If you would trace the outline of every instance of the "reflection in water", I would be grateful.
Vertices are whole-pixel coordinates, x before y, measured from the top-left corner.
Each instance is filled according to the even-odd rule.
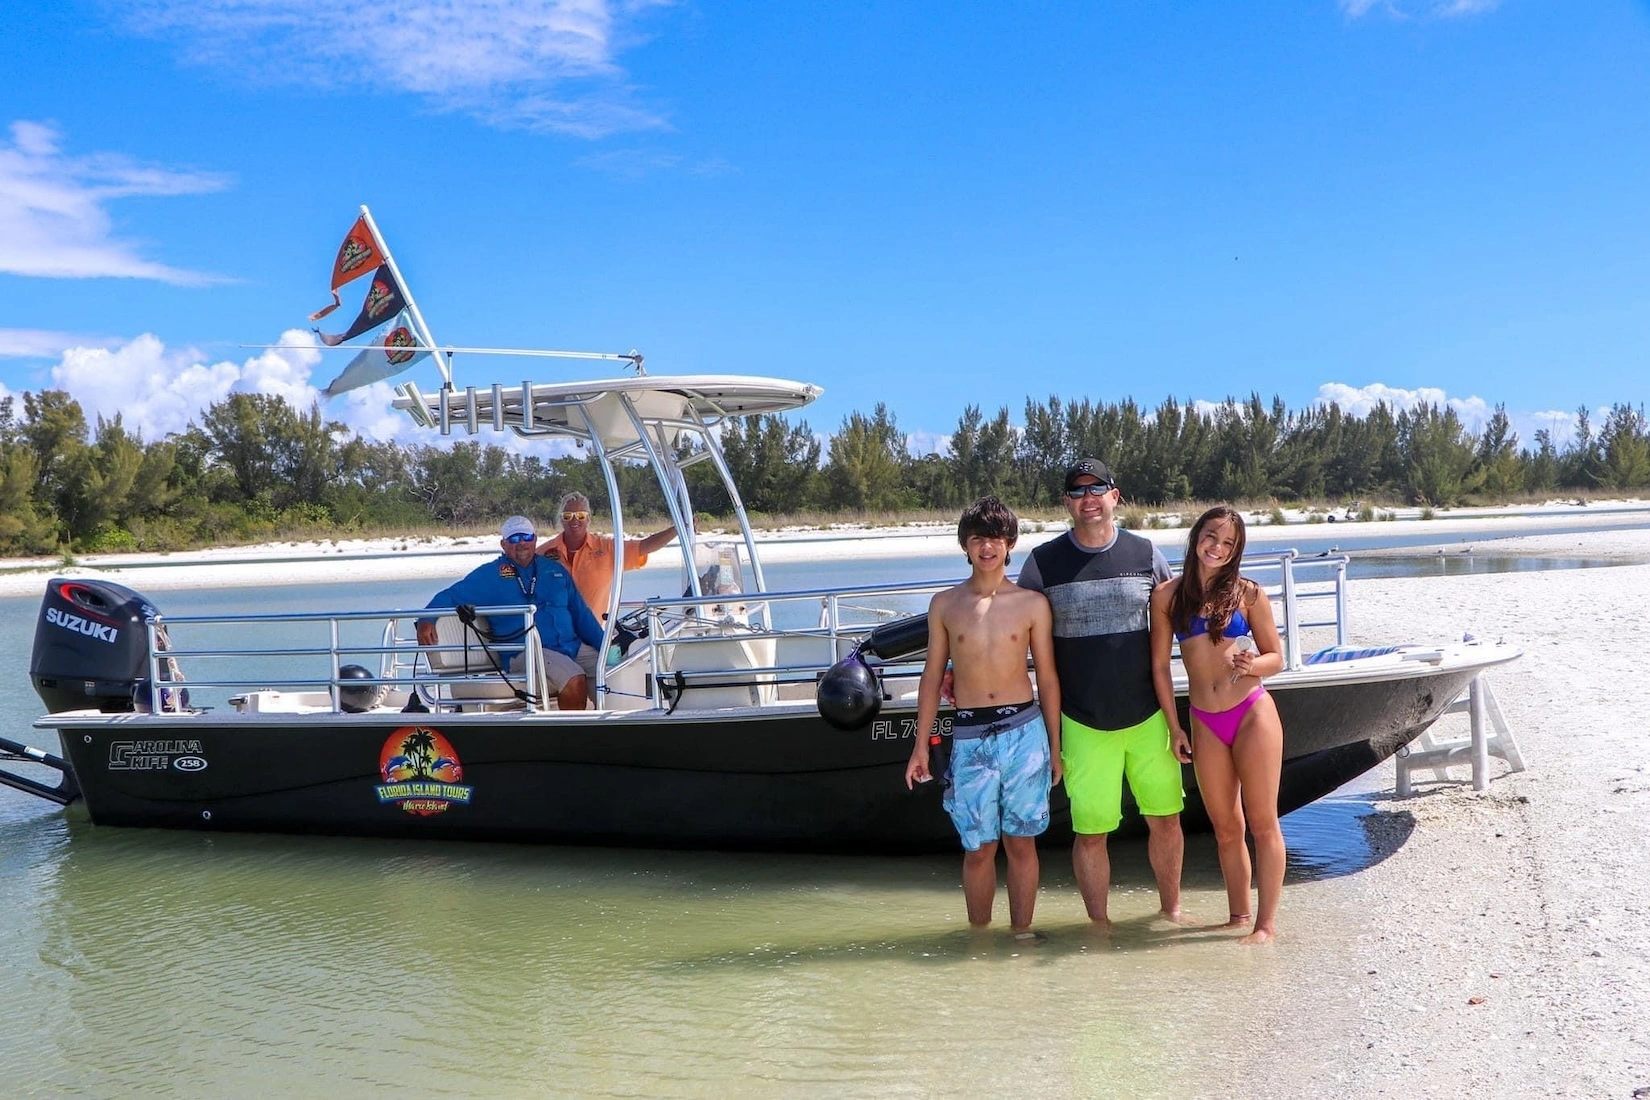
[[[1369,796],[1339,795],[1320,800],[1292,812],[1281,819],[1288,850],[1287,883],[1351,875],[1382,861],[1400,848],[1415,824],[1409,814],[1382,814],[1378,833],[1370,828],[1375,810]]]

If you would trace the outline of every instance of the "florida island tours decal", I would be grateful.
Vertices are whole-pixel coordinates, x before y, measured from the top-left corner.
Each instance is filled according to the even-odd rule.
[[[451,744],[441,733],[427,727],[413,726],[397,730],[383,744],[379,770],[384,782],[375,788],[380,804],[396,804],[407,813],[428,816],[444,812],[452,805],[469,805],[473,788],[460,783],[464,774],[458,756]]]

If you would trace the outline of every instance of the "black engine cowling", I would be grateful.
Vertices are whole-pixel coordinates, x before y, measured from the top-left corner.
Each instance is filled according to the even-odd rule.
[[[146,597],[121,585],[94,579],[53,578],[48,582],[38,621],[30,664],[30,677],[48,712],[95,708],[108,713],[134,710],[134,691],[149,675],[148,623],[159,614]]]

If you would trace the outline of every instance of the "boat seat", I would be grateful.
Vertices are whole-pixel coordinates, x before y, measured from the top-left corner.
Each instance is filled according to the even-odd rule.
[[[444,683],[447,693],[452,700],[483,702],[515,700],[514,688],[500,676],[478,640],[455,615],[444,615],[436,618],[437,644],[443,646],[463,646],[468,642],[468,650],[446,650],[430,649],[424,651],[431,670]],[[517,686],[522,686],[526,677],[511,676]],[[547,705],[554,706],[553,696]],[[477,621],[486,622],[483,615]],[[538,682],[543,683],[542,671]]]
[[[738,675],[747,670],[772,669],[774,665],[775,639],[749,636],[748,632],[736,625],[710,622],[689,622],[668,642],[661,668],[664,673],[730,673],[732,679],[749,679],[757,682],[738,685],[700,685],[689,681],[675,710],[697,710],[769,705],[777,699],[774,673]]]

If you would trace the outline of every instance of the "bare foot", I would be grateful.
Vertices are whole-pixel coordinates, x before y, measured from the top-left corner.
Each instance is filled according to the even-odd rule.
[[[1091,918],[1087,929],[1091,934],[1109,938],[1114,930],[1114,925],[1107,917]]]
[[[1249,934],[1238,939],[1236,943],[1243,946],[1256,946],[1270,943],[1275,937],[1275,933],[1270,929],[1257,928]]]
[[[1026,929],[1013,932],[1013,938],[1017,943],[1032,944],[1041,944],[1047,940],[1046,934],[1035,930]]]
[[[1198,919],[1187,914],[1182,910],[1178,909],[1171,911],[1161,909],[1156,918],[1181,926],[1189,926],[1199,924]]]
[[[1233,929],[1246,927],[1250,925],[1252,921],[1252,916],[1246,912],[1242,914],[1231,914],[1227,922],[1216,927],[1227,929]]]

